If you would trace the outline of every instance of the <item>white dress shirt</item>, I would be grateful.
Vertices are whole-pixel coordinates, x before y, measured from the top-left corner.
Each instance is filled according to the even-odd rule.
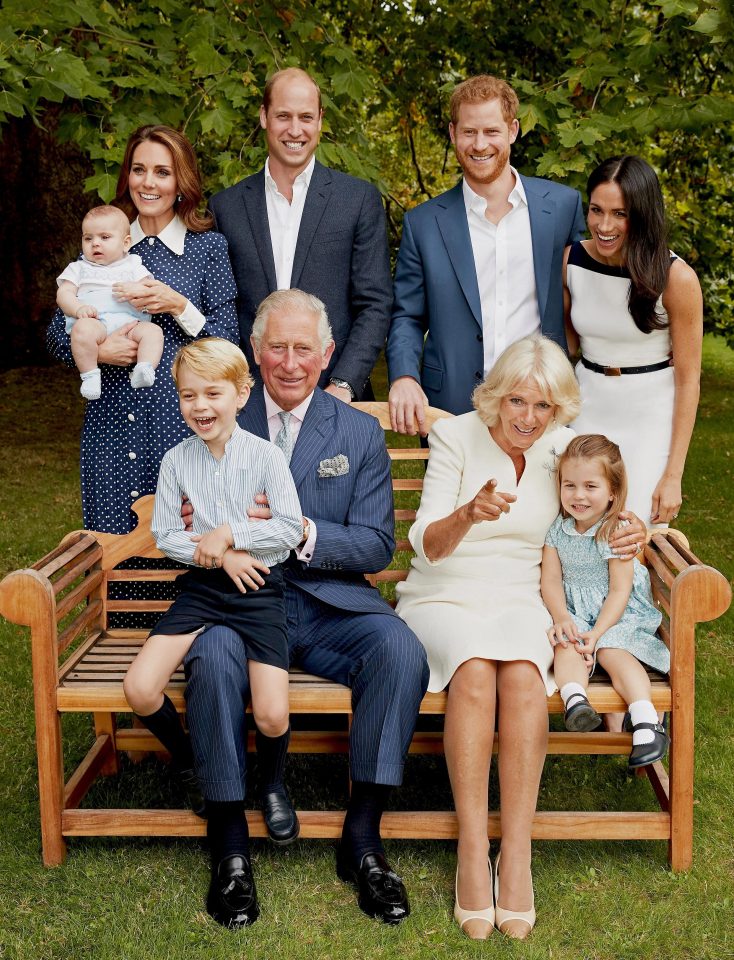
[[[479,290],[483,330],[484,374],[490,370],[502,352],[510,345],[520,339],[540,331],[540,318],[537,300],[529,213],[525,191],[515,168],[510,168],[515,178],[515,184],[507,199],[513,208],[495,225],[485,217],[487,202],[463,180],[463,192]]]
[[[271,242],[275,266],[277,289],[290,289],[293,264],[303,210],[315,163],[314,155],[308,165],[296,178],[293,184],[293,194],[291,202],[279,192],[277,185],[270,173],[269,159],[266,159],[264,172],[266,204]]]
[[[160,241],[173,253],[179,256],[183,255],[187,228],[183,222],[177,215],[169,222],[157,236]],[[187,300],[183,311],[180,315],[171,314],[181,328],[191,337],[197,337],[206,323],[206,316]],[[145,235],[137,217],[131,225],[131,233],[132,246],[146,239],[151,246],[155,243],[155,237]]]
[[[274,443],[282,424],[279,414],[282,410],[272,398],[264,386],[263,390],[270,442]],[[292,435],[294,449],[304,419],[313,397],[313,391],[303,402],[290,411],[291,415],[289,424]],[[296,558],[309,564],[313,556],[317,535],[316,523],[309,518],[305,518],[309,523],[309,535],[305,543],[300,548],[295,550]]]

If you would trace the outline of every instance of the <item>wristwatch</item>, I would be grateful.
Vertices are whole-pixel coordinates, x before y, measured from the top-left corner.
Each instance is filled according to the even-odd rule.
[[[351,385],[346,381],[342,379],[336,378],[330,378],[329,383],[339,388],[347,390],[350,394],[353,401],[357,395]]]

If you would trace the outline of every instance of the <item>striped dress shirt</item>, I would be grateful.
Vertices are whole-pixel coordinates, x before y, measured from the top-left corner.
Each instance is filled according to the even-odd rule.
[[[206,533],[225,523],[231,527],[235,550],[245,550],[269,566],[283,561],[303,537],[302,512],[294,483],[283,453],[272,444],[236,426],[221,460],[216,460],[203,440],[196,436],[190,437],[168,451],[161,462],[153,514],[152,531],[159,549],[170,558],[192,565],[197,544],[190,539],[192,535]],[[271,520],[251,520],[246,513],[255,504],[254,495],[265,492],[272,514]],[[194,508],[193,530],[186,531],[181,515],[182,496],[190,500]]]

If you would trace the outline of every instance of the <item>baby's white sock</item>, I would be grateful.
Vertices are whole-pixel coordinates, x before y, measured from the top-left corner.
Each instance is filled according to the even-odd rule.
[[[639,700],[629,705],[630,718],[633,726],[639,723],[649,723],[654,724],[658,722],[658,715],[652,703],[648,700]],[[652,742],[654,738],[654,731],[646,729],[633,732],[633,745],[643,744]]]
[[[130,378],[131,386],[135,389],[152,386],[155,380],[156,373],[154,368],[150,362],[140,362],[135,365]]]
[[[571,705],[574,703],[569,704],[569,701],[580,696],[585,699],[587,698],[586,690],[577,682],[570,682],[565,684],[560,690],[560,694],[567,709]]]
[[[95,400],[100,398],[101,394],[101,372],[99,368],[94,369],[80,374],[82,382],[80,390],[82,396],[88,400]]]

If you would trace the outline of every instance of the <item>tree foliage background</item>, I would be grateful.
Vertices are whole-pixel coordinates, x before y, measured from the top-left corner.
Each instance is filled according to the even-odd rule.
[[[668,202],[672,247],[695,266],[704,287],[707,329],[719,330],[734,345],[734,167],[734,97],[731,83],[734,31],[733,0],[577,0],[565,4],[544,0],[511,5],[490,0],[239,0],[137,0],[130,2],[4,0],[0,16],[0,212],[5,226],[0,243],[10,349],[1,362],[6,366],[42,358],[42,331],[53,306],[55,275],[76,252],[81,216],[96,198],[111,198],[128,133],[143,122],[163,122],[183,130],[195,144],[209,193],[258,169],[265,156],[258,120],[261,89],[269,72],[292,64],[307,68],[324,93],[325,117],[319,160],[376,182],[385,195],[393,243],[398,244],[402,211],[454,184],[458,170],[447,137],[447,100],[454,83],[475,72],[489,72],[508,78],[520,93],[522,137],[513,149],[513,160],[523,173],[547,176],[583,189],[587,176],[600,159],[623,152],[640,153],[659,170]]]

